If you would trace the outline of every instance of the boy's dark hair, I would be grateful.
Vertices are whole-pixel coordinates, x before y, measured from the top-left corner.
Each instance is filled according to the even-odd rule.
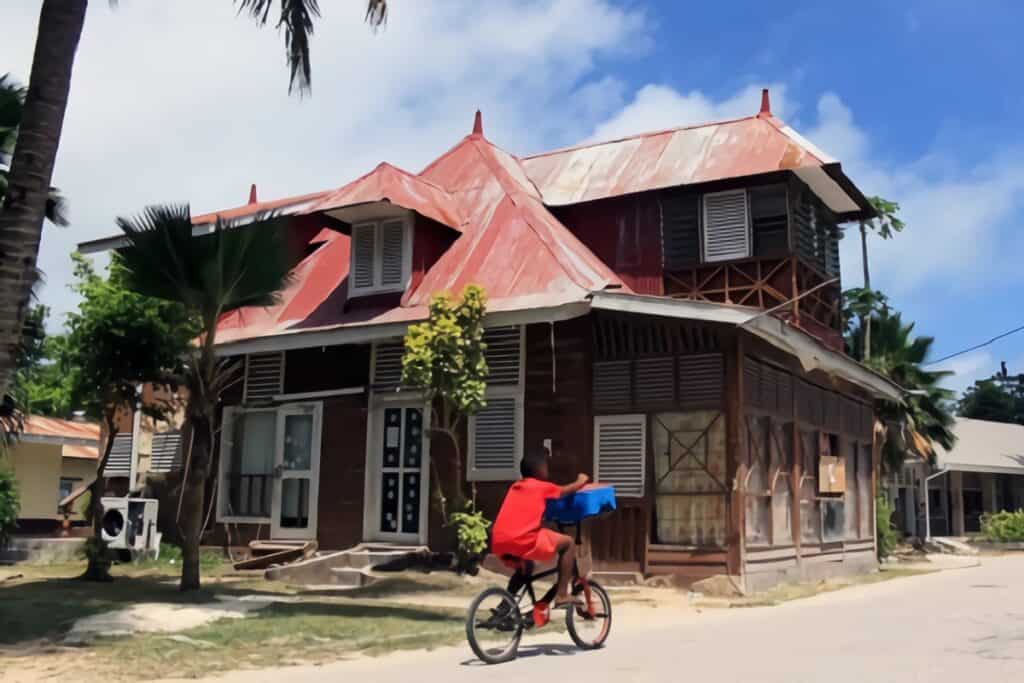
[[[521,477],[525,478],[536,477],[544,462],[546,462],[547,456],[545,452],[541,451],[532,451],[525,454],[520,464]]]

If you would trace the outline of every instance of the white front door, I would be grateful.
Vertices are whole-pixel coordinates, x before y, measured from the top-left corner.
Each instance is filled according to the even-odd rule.
[[[385,404],[374,410],[370,426],[372,432],[368,441],[368,502],[364,527],[368,540],[402,543],[426,543],[427,536],[428,448],[429,443],[424,434],[426,415],[422,404]]]
[[[315,539],[317,530],[317,515],[322,409],[321,404],[294,404],[280,407],[277,412],[275,462],[271,511],[271,538],[288,539]]]

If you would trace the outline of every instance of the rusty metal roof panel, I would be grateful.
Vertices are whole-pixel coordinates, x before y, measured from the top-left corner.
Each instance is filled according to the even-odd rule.
[[[308,207],[306,213],[325,212],[369,203],[386,202],[411,210],[458,231],[462,230],[464,220],[454,198],[444,189],[425,179],[386,163],[381,163],[371,172],[328,194]]]
[[[547,205],[566,205],[632,193],[800,168],[806,166],[821,166],[833,161],[771,116],[755,116],[736,120],[657,132],[535,155],[521,160],[526,173],[537,187]]]

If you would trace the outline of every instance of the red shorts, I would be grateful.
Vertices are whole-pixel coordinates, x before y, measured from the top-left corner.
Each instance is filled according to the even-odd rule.
[[[522,560],[529,560],[539,562],[545,562],[551,560],[557,555],[560,535],[549,529],[542,528],[530,534],[505,542],[494,543],[493,552],[507,564],[506,556],[516,557]]]

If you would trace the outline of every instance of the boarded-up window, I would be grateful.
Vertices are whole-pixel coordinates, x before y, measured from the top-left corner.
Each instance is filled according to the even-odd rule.
[[[747,197],[745,189],[703,195],[704,208],[703,217],[704,230],[703,253],[705,263],[750,257],[750,238],[748,222]]]
[[[860,443],[857,448],[857,486],[859,517],[859,535],[861,539],[869,539],[873,537],[874,529],[874,509],[872,465],[872,445]]]
[[[488,395],[486,407],[469,419],[469,480],[474,481],[511,481],[519,478],[519,463],[522,456],[523,408],[521,395]]]
[[[815,430],[801,430],[802,472],[800,494],[801,516],[801,534],[802,542],[806,544],[816,544],[821,542],[821,509],[818,499],[817,485],[819,433]]]
[[[845,464],[845,478],[846,482],[844,498],[845,502],[845,539],[850,540],[856,540],[859,536],[859,496],[857,472],[857,449],[856,444],[851,438],[843,437],[841,441],[841,454]]]
[[[643,497],[645,492],[646,448],[646,416],[642,414],[599,416],[594,418],[594,469],[596,482],[614,485],[618,497]]]
[[[770,479],[771,437],[771,423],[768,417],[748,417],[746,419],[746,438],[747,474],[745,483],[746,503],[746,540],[750,545],[766,545],[771,543],[771,483]]]
[[[670,272],[680,270],[698,264],[700,256],[700,196],[695,194],[681,194],[677,192],[664,193],[661,198],[663,257],[665,270]]]
[[[771,428],[772,496],[772,545],[792,545],[792,495],[791,480],[793,459],[793,426],[773,419]]]
[[[655,501],[655,543],[724,547],[727,530],[727,502],[729,489],[726,482],[726,449],[725,416],[718,410],[698,410],[686,412],[659,413],[651,417],[651,436]]]
[[[269,353],[250,354],[245,357],[244,402],[267,402],[283,392],[284,374],[284,352],[273,352]]]

